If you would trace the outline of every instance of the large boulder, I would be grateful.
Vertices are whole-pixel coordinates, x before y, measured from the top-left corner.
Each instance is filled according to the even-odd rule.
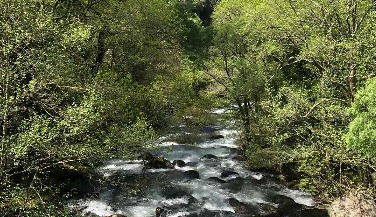
[[[376,205],[373,199],[369,196],[361,192],[351,192],[351,193],[336,200],[332,202],[328,209],[329,216],[332,217],[376,217]]]

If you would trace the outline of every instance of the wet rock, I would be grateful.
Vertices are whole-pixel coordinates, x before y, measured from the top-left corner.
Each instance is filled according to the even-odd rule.
[[[223,139],[224,139],[224,136],[222,135],[213,135],[209,137],[210,140]]]
[[[189,171],[185,171],[184,173],[187,178],[192,179],[199,179],[199,173],[197,171],[193,170],[187,170]]]
[[[347,216],[356,217],[361,217],[365,216],[370,217],[375,217],[376,215],[376,206],[375,202],[371,197],[364,193],[360,192],[351,192],[351,193],[336,200],[330,205],[328,209],[329,215],[331,217],[349,217]]]
[[[187,161],[186,166],[190,167],[194,167],[197,166],[198,163],[196,162],[188,162]]]
[[[189,215],[189,217],[233,217],[237,216],[236,214],[229,211],[214,211],[205,209],[200,212],[200,213],[192,215]]]
[[[156,217],[166,217],[167,215],[167,210],[163,209],[164,208],[157,207],[156,210]]]
[[[217,177],[211,177],[207,179],[210,181],[211,181],[219,183],[226,183],[228,182]]]
[[[168,160],[162,156],[158,157],[153,158],[147,162],[145,164],[144,168],[149,169],[167,169],[172,168],[174,167],[172,163]]]
[[[212,154],[207,154],[203,156],[202,155],[201,159],[207,159],[214,160],[218,159],[218,157]]]
[[[258,211],[260,217],[280,217],[277,210],[273,205],[269,204],[264,204],[258,203],[257,205],[259,212]]]
[[[303,206],[303,205],[297,203],[292,199],[286,196],[282,195],[276,195],[272,198],[272,202],[278,204],[278,206],[277,210],[279,214],[283,216],[286,215],[293,213],[297,213],[298,211],[302,210]]]
[[[254,216],[258,214],[258,210],[256,206],[249,204],[248,204],[241,202],[235,198],[229,198],[229,203],[234,209],[237,216],[241,216],[245,214],[247,214],[247,216]]]
[[[149,161],[153,159],[154,158],[153,154],[152,154],[149,152],[144,152],[139,155],[141,156],[138,156],[138,160],[142,160],[144,164]]]
[[[185,167],[186,165],[186,163],[182,160],[174,160],[172,164],[175,166],[181,167]]]
[[[227,186],[230,190],[234,192],[238,192],[238,191],[242,190],[244,182],[244,179],[240,177],[237,177],[228,181]]]
[[[233,171],[226,170],[221,173],[221,178],[226,178],[230,176],[239,176],[239,174],[238,173]]]
[[[191,195],[188,192],[182,189],[177,188],[179,187],[174,187],[170,186],[172,187],[167,187],[162,190],[162,196],[163,196],[168,199],[180,198],[184,197],[188,197]]]

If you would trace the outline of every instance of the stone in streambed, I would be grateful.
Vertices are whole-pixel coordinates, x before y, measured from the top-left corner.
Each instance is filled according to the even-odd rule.
[[[218,159],[218,157],[212,154],[207,154],[203,156],[202,155],[201,159],[207,159],[214,160]]]
[[[181,167],[185,167],[186,165],[186,163],[182,160],[174,160],[172,164],[175,166]]]
[[[226,178],[230,176],[239,176],[239,173],[232,171],[226,170],[221,173],[221,178]]]
[[[156,210],[156,217],[166,217],[167,215],[167,210],[163,209],[164,208],[157,207]]]
[[[172,199],[179,198],[188,197],[191,195],[186,191],[177,187],[171,186],[170,186],[168,187],[163,188],[162,193],[161,191],[162,195],[163,196],[168,199]]]
[[[193,170],[187,170],[189,171],[185,171],[184,173],[187,178],[192,179],[199,179],[200,177],[199,178],[199,173],[197,171]]]
[[[235,198],[229,198],[229,204],[234,208],[236,216],[242,216],[246,214],[246,216],[253,216],[258,215],[258,209],[256,206],[249,204],[248,204],[241,202]]]
[[[217,177],[211,177],[207,179],[210,181],[211,181],[219,183],[226,183],[228,182]]]
[[[281,215],[283,216],[288,215],[292,213],[296,213],[301,210],[302,210],[303,206],[303,205],[297,203],[292,199],[286,196],[282,195],[277,195],[272,198],[272,202],[276,204],[278,204],[277,212]]]
[[[240,177],[236,177],[236,178],[228,180],[227,184],[226,184],[228,188],[229,189],[233,192],[237,192],[242,190],[244,182],[244,179]]]
[[[168,160],[162,156],[158,157],[155,157],[150,160],[147,162],[145,164],[144,168],[147,169],[170,169],[174,167],[172,163]]]
[[[224,139],[224,136],[222,135],[213,135],[209,137],[210,140],[223,139]]]

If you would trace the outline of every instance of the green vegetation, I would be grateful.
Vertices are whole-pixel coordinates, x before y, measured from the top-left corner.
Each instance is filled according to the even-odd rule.
[[[256,168],[282,168],[288,165],[299,181],[297,186],[315,193],[326,201],[354,188],[366,188],[374,195],[376,152],[375,124],[376,10],[375,2],[362,0],[317,1],[291,0],[191,0],[187,1],[139,0],[116,1],[112,0],[13,0],[1,2],[0,31],[0,211],[6,215],[49,216],[70,215],[61,201],[72,196],[70,190],[63,187],[65,180],[54,181],[64,171],[78,176],[89,173],[99,163],[114,157],[132,158],[152,145],[158,131],[172,124],[183,122],[188,126],[206,125],[211,121],[206,114],[214,106],[234,106],[234,117],[241,131],[240,148],[247,157],[250,166]]]
[[[375,56],[376,4],[371,1],[346,0],[340,1],[293,1],[287,0],[265,1],[246,1],[222,0],[215,9],[213,17],[213,27],[215,34],[210,59],[206,63],[209,69],[208,74],[222,86],[231,101],[237,105],[236,116],[243,132],[242,148],[248,157],[251,167],[280,168],[289,165],[300,181],[298,186],[329,200],[353,188],[366,188],[373,192],[375,184],[371,176],[375,172],[374,125],[373,107],[374,103],[372,79],[376,62]]]

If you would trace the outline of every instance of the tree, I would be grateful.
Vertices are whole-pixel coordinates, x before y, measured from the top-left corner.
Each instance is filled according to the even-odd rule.
[[[356,90],[366,81],[373,76],[374,59],[375,5],[373,1],[306,1],[273,0],[269,1],[221,1],[214,10],[213,25],[215,33],[212,61],[209,65],[207,73],[219,84],[223,86],[233,103],[237,103],[238,118],[242,123],[242,130],[246,136],[244,141],[251,166],[259,160],[265,166],[281,162],[294,162],[295,169],[300,172],[302,180],[301,186],[310,188],[316,192],[328,192],[333,195],[338,195],[341,190],[338,185],[355,183],[367,185],[367,181],[358,181],[364,175],[364,170],[355,171],[362,165],[351,160],[354,153],[347,151],[343,138],[350,120],[346,110],[354,102]],[[344,168],[350,172],[345,175],[339,171]],[[324,186],[337,186],[331,189]]]
[[[356,96],[356,100],[351,107],[349,111],[353,118],[349,126],[349,130],[345,137],[349,148],[360,154],[361,157],[365,159],[370,159],[374,163],[376,156],[376,150],[374,145],[376,140],[376,131],[375,127],[376,113],[375,109],[376,97],[375,88],[376,82],[375,78],[371,78],[366,84],[364,88],[360,89]]]

